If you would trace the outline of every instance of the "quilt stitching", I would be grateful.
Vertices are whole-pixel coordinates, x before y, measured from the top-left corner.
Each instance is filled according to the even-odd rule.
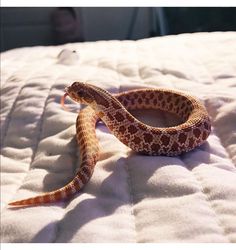
[[[206,200],[206,207],[208,207],[209,206],[211,210],[216,215],[212,218],[215,219],[216,219],[217,223],[222,232],[222,236],[226,238],[229,241],[233,242],[235,240],[231,239],[230,241],[229,232],[227,235],[227,226],[231,224],[226,222],[219,220],[224,218],[223,217],[224,214],[219,210],[214,207],[214,201],[216,201],[211,198],[211,193],[207,192],[209,191],[203,188],[206,187],[206,186],[208,182],[205,179],[205,175],[201,175],[201,172],[193,171],[191,171],[194,176],[194,179],[197,179],[197,181],[199,184],[199,188],[201,189],[201,193],[203,194],[201,198],[204,200]],[[134,182],[133,176],[132,173],[131,163],[127,162],[127,164],[125,159],[124,165],[123,165],[127,172],[128,181],[128,185],[127,186],[130,190],[130,195],[129,195],[131,200],[130,204],[131,206],[131,219],[137,220],[137,218],[135,214],[135,209],[133,208],[136,208],[134,203],[132,203],[132,201],[135,202],[134,199],[135,199],[135,195],[136,189],[135,191],[135,186],[133,186],[132,182]],[[64,234],[63,233],[63,224],[60,225],[61,221],[61,219],[60,218],[57,222],[53,221],[53,232],[49,231],[50,235],[52,234],[53,236],[49,238],[53,240],[55,233],[55,239],[53,242],[60,240],[60,235]],[[138,50],[138,44],[133,44],[136,46],[132,47],[131,45],[132,52],[134,52],[133,48],[136,47],[135,53],[137,54],[132,53],[132,55],[130,52],[123,56],[132,59],[132,67],[136,67],[138,63],[138,60],[136,64],[133,60],[135,55],[138,59],[138,57],[140,54]],[[136,78],[135,76],[135,82],[133,82],[131,78],[131,81],[128,76],[125,78],[122,77],[122,73],[120,74],[119,75],[118,68],[118,62],[116,65],[116,70],[114,66],[114,70],[116,74],[117,73],[118,80],[120,79],[119,84],[121,80],[122,81],[127,80],[127,82],[133,83],[135,84],[137,78],[139,81],[138,77]],[[165,80],[168,80],[168,87],[169,86],[171,82],[172,86],[179,88],[182,88],[181,85],[182,84],[178,85],[176,81],[171,79],[170,77],[169,81],[168,78],[164,78],[166,79],[161,79],[160,82],[165,85]],[[149,55],[152,55],[151,52],[152,54],[155,50],[155,46],[151,46],[153,44],[151,43],[150,43],[150,47],[148,43],[147,42],[147,46],[145,48],[149,47],[142,52],[144,52]],[[113,51],[118,55],[122,53],[121,49],[117,49],[119,48],[118,46],[124,46],[126,49],[125,44],[117,43],[117,46],[116,46],[115,46]],[[68,211],[67,206],[70,203],[64,203],[62,204],[66,206],[62,208],[62,211],[59,211],[63,214],[59,214],[58,215],[59,218],[59,215],[63,215],[65,216]],[[96,53],[96,45],[94,42],[93,46],[91,46],[92,51],[95,51]],[[202,62],[198,65],[203,65],[203,67],[206,63],[205,61],[199,60],[200,63],[200,61]],[[41,125],[43,126],[44,121],[41,113],[41,118],[39,115],[39,119],[43,119],[41,120],[42,124]],[[57,230],[56,226],[57,226],[56,224],[54,229],[54,223],[59,223],[59,227]],[[121,87],[120,83],[118,88],[117,86],[118,92],[120,92],[121,88]],[[34,154],[35,155],[37,151],[33,151],[33,154],[31,155],[32,157],[32,161],[34,157],[33,155]],[[130,212],[129,209],[126,213],[128,218],[130,217],[129,212]],[[138,236],[137,230],[134,228],[135,230],[134,235]],[[188,167],[187,161],[183,163],[185,164],[187,169],[188,169],[189,165]],[[10,122],[7,126],[7,128],[8,128],[12,121],[11,120],[6,122]],[[204,48],[203,54],[208,48],[208,47]],[[43,127],[41,127],[41,129],[38,135],[40,136],[40,135],[42,131],[41,131]],[[12,98],[15,103],[17,98],[17,96],[16,98]],[[9,133],[8,130],[5,130],[6,133],[5,136]],[[222,138],[221,137],[217,135],[217,136],[222,142]],[[229,157],[229,163],[231,159],[231,163],[232,161],[232,157]],[[6,111],[10,113],[12,111],[9,109]],[[130,226],[129,230],[133,229],[133,225],[132,227]],[[204,90],[209,91],[211,90],[207,88]],[[9,107],[13,108],[13,113],[14,111],[14,109],[10,104]],[[9,115],[10,119],[12,118],[11,115],[7,114],[7,113],[5,114]],[[232,168],[235,167],[235,164],[232,164]],[[224,39],[221,39],[220,42],[225,41]],[[218,236],[219,238],[221,234],[219,232]],[[18,239],[22,239],[25,240],[22,238],[16,238],[18,241]],[[162,58],[161,57],[160,62],[164,59]],[[16,96],[20,95],[19,94],[19,92],[18,92]],[[137,226],[138,225],[134,223],[134,226],[135,226]],[[29,52],[32,53],[33,49]],[[78,230],[77,235],[80,233]],[[226,147],[223,148],[226,150],[227,153]],[[132,220],[130,224],[131,226],[132,224]],[[228,167],[227,171],[230,170]],[[3,237],[7,238],[6,235]],[[142,50],[143,47],[140,46]],[[97,60],[98,60],[101,58],[99,57]],[[160,81],[155,81],[156,83]],[[3,86],[8,86],[7,84]],[[17,237],[16,235],[12,237]],[[152,49],[153,47],[153,52],[152,51],[151,47]],[[93,78],[92,79],[96,78],[96,76]],[[202,41],[206,41],[204,40],[202,39]],[[104,46],[106,45],[104,42]],[[172,44],[174,43],[170,43],[170,45]],[[19,63],[23,63],[23,61]],[[95,68],[96,68],[95,64],[94,67]],[[86,75],[87,77],[87,73],[86,71]],[[212,76],[212,74],[210,71],[209,74],[211,73]],[[212,82],[212,86],[214,86],[213,84]],[[24,87],[26,86],[22,86],[22,88]],[[45,98],[48,98],[49,94],[48,96]],[[44,110],[45,112],[45,108],[46,108],[45,106]],[[38,127],[37,125],[37,129],[38,131]],[[23,53],[25,53],[28,51],[26,50],[27,51]],[[229,200],[232,201],[233,203],[233,200]],[[207,42],[209,40],[208,38]],[[192,40],[189,41],[192,42]],[[83,45],[82,43],[81,47]],[[162,44],[159,45],[162,46]],[[208,69],[209,68],[205,69],[208,70]],[[33,70],[31,69],[30,69],[31,71]],[[134,73],[136,71],[135,69]],[[97,71],[96,71],[96,72],[100,73]],[[144,83],[146,83],[145,80]],[[10,81],[9,84],[11,84]],[[53,88],[53,87],[54,86],[50,87]],[[20,88],[19,91],[21,91]],[[18,103],[14,104],[17,105],[17,104]],[[21,187],[20,185],[19,189]],[[13,240],[15,239],[13,238],[12,238]],[[37,123],[39,122],[38,120]],[[55,231],[58,230],[60,231]]]
[[[15,98],[12,106],[7,116],[5,122],[6,120],[6,126],[5,131],[1,140],[2,145],[4,145],[4,141],[6,136],[7,135],[9,126],[12,118],[12,114],[15,108],[15,106],[23,89],[28,85],[24,84],[19,88],[19,89],[17,94]],[[45,66],[41,66],[43,67],[38,68],[29,74],[26,79],[23,79],[21,80],[27,83],[30,79],[31,75],[32,76],[37,72],[43,68]],[[26,63],[21,67],[20,68],[22,69],[29,64],[27,63]],[[13,76],[14,76],[14,72],[9,78],[8,79]],[[7,83],[7,80],[5,84],[4,87]],[[18,71],[17,69],[16,73]]]
[[[129,165],[127,160],[125,158],[124,167],[126,169],[128,176],[127,174],[128,180],[128,184],[130,200],[130,205],[131,215],[134,221],[134,228],[135,234],[134,232],[135,238],[135,240],[133,241],[137,242],[137,236],[136,221],[136,217],[134,209],[135,204],[134,199],[134,191],[132,179],[132,173],[131,173]]]
[[[54,230],[55,236],[53,240],[52,239],[51,243],[55,243],[59,242],[58,239],[59,236],[61,232],[61,224],[65,217],[68,211],[67,210],[68,205],[70,204],[71,200],[67,200],[63,201],[61,206],[62,210],[62,215],[60,219],[55,222],[54,227],[55,229]],[[79,159],[79,157],[76,157],[75,165],[77,165],[77,163]]]
[[[7,136],[9,127],[11,123],[13,117],[12,115],[15,109],[17,102],[18,101],[21,94],[25,87],[27,87],[27,84],[24,85],[20,87],[22,88],[20,88],[13,104],[11,109],[9,113],[9,120],[7,126],[7,128],[4,135],[4,141],[6,137]],[[21,187],[24,182],[25,179],[29,172],[30,168],[30,166],[32,162],[30,162],[29,165],[29,169],[25,171],[25,176],[22,180],[21,184],[19,185],[17,189],[16,188],[13,195],[12,193],[12,197],[16,196],[15,195]],[[31,159],[34,153],[34,150],[31,157]],[[29,80],[31,78],[28,78],[28,82]],[[30,74],[30,76],[32,75],[34,74]],[[3,141],[3,145],[4,147],[4,143]],[[3,209],[7,207],[5,205],[5,207]]]
[[[48,93],[45,99],[43,108],[39,118],[38,123],[37,133],[38,137],[36,141],[36,145],[34,146],[33,151],[31,156],[31,160],[29,164],[29,167],[26,173],[25,172],[25,176],[22,180],[21,183],[15,191],[15,192],[12,197],[20,190],[30,171],[32,167],[32,164],[34,160],[40,140],[44,118],[44,115],[47,103],[48,100],[51,92],[54,87],[53,83],[49,89],[48,87]],[[43,66],[36,70],[32,72],[29,76],[27,81],[31,80],[30,79],[30,76],[32,76],[37,72],[45,67],[45,65],[43,65]],[[27,87],[27,84],[26,84],[21,87],[20,92],[15,100],[15,104],[19,98],[20,94],[25,87]],[[55,79],[59,78],[59,76],[58,75]],[[11,117],[12,119],[12,116]]]
[[[61,223],[65,217],[67,212],[67,208],[70,203],[70,200],[69,200],[62,202],[62,214],[63,214],[61,218],[57,221],[56,220],[54,227],[55,225],[55,237],[52,241],[52,243],[54,243],[58,242],[58,238],[60,233],[61,227]],[[96,74],[98,66],[98,60],[96,60],[96,65],[97,66],[93,67],[93,73],[90,72],[89,77],[91,77],[91,76]],[[79,160],[79,157],[76,153],[76,158],[75,165],[79,165],[77,164]],[[84,79],[84,83],[85,82],[89,80],[89,78],[86,79],[88,80]],[[76,147],[75,152],[78,148],[77,144],[76,143]]]
[[[232,155],[231,152],[230,153],[227,149],[227,147],[223,146],[228,156],[227,158],[230,159],[231,162],[235,170],[236,170],[236,166],[231,156]],[[217,134],[217,128],[216,131],[216,135],[219,139],[219,140],[221,143],[223,145],[221,137]]]
[[[201,193],[204,195],[205,199],[206,203],[207,201],[208,206],[214,214],[215,220],[217,224],[221,230],[222,232],[222,236],[224,236],[227,240],[227,242],[230,242],[230,240],[227,235],[225,229],[222,224],[219,218],[218,214],[211,204],[211,200],[210,200],[208,195],[205,189],[204,190],[203,182],[200,177],[197,176],[197,173],[192,170],[192,171],[189,170],[194,177],[197,183],[199,184]],[[189,169],[188,166],[184,160],[180,157],[180,159],[183,163],[185,165],[186,169]]]
[[[232,158],[232,154],[233,153],[229,152],[228,148],[229,144],[228,146],[224,146],[224,144],[220,134],[217,132],[217,127],[214,127],[214,132],[215,134],[218,138],[223,148],[224,148],[226,153],[227,153],[228,157],[227,158],[231,161],[233,166],[235,169],[236,171],[236,167],[235,163]],[[208,112],[210,113],[209,110]]]
[[[134,230],[134,241],[137,242],[137,238],[136,221],[136,217],[134,211],[134,200],[133,189],[131,176],[131,172],[130,172],[127,160],[126,159],[124,166],[126,168],[128,180],[127,184],[128,184],[130,200],[130,213],[132,220],[133,218]],[[119,91],[120,93],[120,89],[121,83],[120,85],[121,79],[120,74],[118,70],[119,61],[118,60],[118,55],[116,61],[116,66],[115,66],[118,79],[119,85]],[[121,43],[120,46],[121,48]]]
[[[236,173],[236,168],[235,170],[234,165],[230,157],[227,157],[227,160],[231,161],[229,162],[233,164],[232,165],[233,168],[229,170],[226,170],[234,173]],[[218,158],[222,157],[220,156],[214,152],[211,152],[211,155],[213,155]],[[198,150],[204,152],[206,151],[204,150],[200,147],[199,146]],[[194,160],[192,159],[192,161],[196,161]],[[215,132],[214,133],[215,135]]]
[[[23,65],[22,65],[14,71],[15,72],[10,73],[10,77],[9,74],[5,81],[2,85],[2,87],[6,87],[4,86],[7,85],[12,78],[12,76],[14,80],[14,76],[17,72],[21,72],[23,68],[29,64],[26,62],[25,61]],[[21,59],[24,59],[28,56],[26,55],[24,56],[20,55],[22,56]],[[5,68],[9,68],[11,66],[6,65],[4,65]],[[17,60],[17,64],[19,64],[19,61],[18,62]],[[4,60],[4,58],[0,58],[3,60]],[[23,60],[20,61],[21,63]],[[10,63],[8,64],[10,65]],[[17,78],[18,80],[18,77]]]
[[[34,160],[35,154],[36,154],[40,139],[41,132],[40,132],[42,128],[41,128],[43,124],[43,118],[47,101],[49,97],[49,93],[51,92],[52,88],[53,87],[49,88],[48,94],[46,98],[45,99],[43,110],[43,113],[42,111],[41,116],[38,122],[38,135],[37,142],[36,146],[35,146],[32,154],[30,163],[29,164],[29,168],[25,174],[25,176],[22,180],[20,185],[19,186],[16,190],[14,195],[13,196],[20,190],[26,179],[31,169],[32,164]]]
[[[224,225],[223,227],[223,224],[220,219],[220,216],[218,216],[219,212],[218,214],[217,212],[212,205],[211,200],[209,197],[209,196],[203,185],[203,182],[202,177],[196,175],[198,174],[193,171],[192,170],[193,175],[194,175],[196,180],[200,183],[201,188],[201,192],[205,195],[206,199],[207,203],[208,201],[209,206],[214,213],[215,215],[215,219],[217,223],[217,224],[222,230],[222,235],[226,237],[228,242],[230,242],[229,236],[228,238]]]
[[[14,111],[15,107],[21,93],[24,88],[24,85],[20,87],[13,103],[10,110],[7,115],[5,119],[5,130],[1,136],[1,148],[3,148],[5,143],[5,139],[7,135],[10,124],[12,119],[12,115]]]
[[[38,133],[37,144],[33,153],[32,156],[29,170],[28,170],[26,175],[22,182],[22,183],[19,188],[20,190],[20,188],[24,182],[24,181],[29,173],[31,169],[32,164],[34,161],[38,148],[39,144],[41,140],[42,129],[44,122],[45,118],[44,120],[47,105],[48,103],[49,97],[50,99],[50,94],[55,87],[55,82],[56,84],[57,79],[59,79],[61,75],[65,73],[66,72],[62,71],[61,74],[57,75],[54,80],[54,84],[52,84],[48,91],[48,94],[45,100],[44,105],[43,111],[42,111],[39,123]],[[55,234],[57,239],[57,223],[55,226]],[[63,203],[63,208],[65,208],[67,203]],[[68,67],[66,71],[68,71],[70,70]],[[64,213],[63,218],[65,214],[66,213]],[[64,209],[63,210],[64,212]]]
[[[208,72],[209,77],[210,76],[212,75],[209,69],[205,63],[201,60],[199,60],[199,65],[202,65],[202,69],[203,67],[207,73]],[[229,158],[232,162],[235,168],[236,168],[236,166],[234,162],[233,162],[231,157],[231,153],[229,153],[227,147],[224,147],[229,156]],[[214,76],[211,77],[212,81],[211,84],[214,85],[212,84],[216,84],[216,80]],[[207,111],[210,113],[210,111],[208,107],[207,106],[206,104]],[[221,137],[218,135],[217,135],[221,142],[222,142],[222,141]],[[224,145],[222,143],[220,144]],[[209,54],[209,49],[208,52]],[[205,100],[204,101],[205,103]]]

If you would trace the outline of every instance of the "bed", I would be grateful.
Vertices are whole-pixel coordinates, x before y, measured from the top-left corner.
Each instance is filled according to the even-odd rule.
[[[103,41],[67,44],[59,46],[29,47],[10,50],[1,54],[1,241],[9,243],[17,242],[34,243],[68,242],[72,243],[101,242],[236,242],[236,47],[236,32],[215,32],[188,34],[151,38],[134,41]],[[166,87],[188,92],[200,99],[207,109],[212,121],[212,132],[205,143],[192,151],[176,157],[154,156],[146,156],[134,153],[114,137],[102,123],[98,124],[96,131],[101,149],[101,155],[91,179],[84,189],[69,200],[47,205],[17,208],[10,208],[7,204],[11,201],[26,198],[62,187],[72,179],[79,166],[79,151],[75,138],[75,124],[77,112],[83,107],[66,98],[66,106],[69,111],[63,109],[60,104],[60,99],[64,92],[64,88],[77,80],[89,82],[115,93],[137,88]],[[171,119],[167,114],[150,111],[138,111],[134,114],[146,123],[168,126]]]

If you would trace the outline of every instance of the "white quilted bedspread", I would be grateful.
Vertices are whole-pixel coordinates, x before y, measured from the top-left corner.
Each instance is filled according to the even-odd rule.
[[[61,46],[22,48],[9,51],[1,54],[1,213],[1,242],[236,242],[236,32],[225,33],[209,33],[187,34],[132,41],[105,41],[69,44]],[[115,93],[130,89],[144,87],[165,87],[187,91],[198,97],[205,105],[211,117],[213,127],[212,132],[205,144],[190,152],[177,157],[154,157],[139,155],[132,152],[112,135],[103,124],[99,124],[96,131],[101,145],[101,156],[91,180],[84,189],[70,200],[50,205],[12,209],[6,204],[11,201],[29,197],[61,187],[72,179],[79,165],[78,150],[75,139],[75,120],[80,106],[67,99],[66,104],[70,111],[63,110],[60,101],[64,88],[75,80],[88,81]],[[169,119],[164,113],[138,111],[136,115],[147,122],[168,125]],[[67,54],[58,59],[58,55],[63,49],[76,50],[79,56]]]

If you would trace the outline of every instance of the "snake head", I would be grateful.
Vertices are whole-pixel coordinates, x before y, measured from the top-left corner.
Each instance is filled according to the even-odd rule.
[[[94,99],[90,89],[87,84],[80,82],[74,82],[73,84],[65,89],[67,95],[68,95],[75,101],[83,104],[90,105],[94,102]]]
[[[113,103],[113,106],[116,105],[116,107],[121,105],[116,98],[112,96],[109,92],[94,85],[86,83],[87,84],[80,82],[74,82],[72,85],[67,88],[66,87],[66,92],[64,96],[65,96],[69,95],[74,101],[91,106],[95,111],[102,111],[105,109],[109,109],[111,103]]]

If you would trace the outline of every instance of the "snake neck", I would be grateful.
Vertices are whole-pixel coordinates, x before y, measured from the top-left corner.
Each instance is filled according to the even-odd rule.
[[[95,86],[91,86],[91,89],[93,89],[93,94],[92,92],[93,98],[93,102],[86,104],[89,106],[95,111],[96,115],[102,119],[107,126],[111,122],[113,122],[114,118],[110,116],[119,110],[120,112],[125,113],[127,112],[125,108],[117,98],[115,97],[107,91]],[[133,116],[127,113],[128,116],[132,117]]]

